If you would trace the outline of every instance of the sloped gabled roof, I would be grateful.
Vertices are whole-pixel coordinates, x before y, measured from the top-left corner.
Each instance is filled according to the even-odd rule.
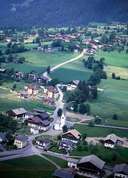
[[[88,163],[89,162],[97,167],[97,168],[102,169],[103,169],[103,168],[105,164],[105,162],[95,155],[88,155],[90,156],[86,156],[80,159],[78,163],[79,164]]]
[[[62,135],[70,134],[77,138],[78,139],[79,139],[81,134],[75,129],[71,129],[73,130],[70,130]]]

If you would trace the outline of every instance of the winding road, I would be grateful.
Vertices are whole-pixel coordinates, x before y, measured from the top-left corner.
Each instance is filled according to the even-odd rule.
[[[18,150],[8,151],[0,153],[0,161],[3,161],[17,158],[26,157],[28,156],[37,155],[48,161],[52,164],[57,168],[60,168],[60,166],[55,163],[55,162],[43,155],[42,154],[42,150],[37,149],[32,143],[32,140],[36,137],[40,135],[44,135],[42,134],[37,134],[39,135],[34,135],[29,137],[28,144],[29,145],[25,148]],[[57,65],[51,68],[51,72],[52,72],[57,69],[61,67],[62,67],[62,66],[75,61],[81,59],[84,55],[86,51],[85,48],[78,56],[71,59],[67,61]],[[58,109],[61,108],[63,109],[64,105],[63,100],[63,93],[59,87],[60,87],[59,84],[55,87],[57,87],[59,94],[59,98],[57,102],[56,103],[56,108],[54,112],[54,115]],[[51,78],[47,75],[49,74],[46,72],[44,72],[43,76],[49,80],[50,82]],[[65,158],[65,156],[59,155],[61,157]],[[51,132],[52,134],[52,131]]]
[[[0,153],[0,161],[2,161],[12,159],[24,157],[35,155],[42,157],[44,159],[45,159],[55,166],[56,168],[60,168],[60,166],[54,162],[54,161],[50,159],[45,156],[46,155],[47,155],[54,156],[65,160],[69,160],[67,159],[71,157],[69,156],[52,152],[42,152],[43,151],[38,149],[32,144],[32,140],[36,137],[40,135],[43,135],[43,133],[38,135],[33,135],[29,137],[28,146],[25,148],[18,150],[11,151],[5,152]],[[67,61],[57,65],[51,68],[51,72],[52,72],[61,67],[64,65],[68,64],[80,59],[86,54],[86,50],[84,49],[78,56]],[[59,98],[57,102],[56,103],[56,110],[55,108],[54,114],[56,114],[56,111],[60,108],[64,109],[62,108],[64,107],[63,98],[63,93],[60,88],[60,86],[59,84],[55,86],[57,87],[59,94]],[[111,128],[115,128],[119,129],[128,130],[128,128],[119,127],[113,126],[99,125],[95,125],[98,127]],[[44,72],[43,76],[47,78],[50,82],[51,78],[48,74],[47,72]],[[53,130],[52,129],[49,131],[44,133],[47,134],[51,135],[53,134]],[[41,153],[46,154],[44,155]],[[83,124],[82,122],[81,124]]]

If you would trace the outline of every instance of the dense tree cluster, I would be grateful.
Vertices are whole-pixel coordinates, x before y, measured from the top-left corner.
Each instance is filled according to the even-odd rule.
[[[23,46],[25,45],[18,43],[20,44],[14,43],[8,43],[7,45],[7,49],[5,50],[5,54],[19,53],[27,51],[27,49]]]
[[[2,114],[0,114],[0,130],[3,131],[8,131],[14,133],[16,131],[17,127],[17,122],[11,118]]]
[[[87,60],[83,60],[84,64],[85,67],[89,69],[93,70],[93,73],[89,79],[88,82],[90,85],[96,85],[100,83],[101,79],[107,79],[107,75],[105,71],[104,70],[104,63],[105,59],[103,58],[99,59],[101,60],[96,60],[93,56],[89,56]]]

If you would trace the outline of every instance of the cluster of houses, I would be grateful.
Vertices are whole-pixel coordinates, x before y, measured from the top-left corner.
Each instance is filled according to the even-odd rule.
[[[42,87],[43,93],[42,98],[44,103],[45,103],[49,105],[55,105],[55,103],[57,100],[59,96],[59,93],[56,87],[52,86],[43,87],[42,85],[41,89]]]
[[[56,101],[57,101],[58,97],[59,97],[59,93],[56,87],[52,86],[40,86],[36,85],[32,84],[34,85],[30,84],[32,85],[25,86],[23,90],[22,90],[18,93],[18,97],[22,98],[23,99],[31,98],[35,98],[35,97],[42,100],[42,102],[48,105],[54,106]]]
[[[16,108],[18,109],[13,109],[6,112],[7,115],[14,118],[15,119],[19,121],[24,123],[26,121],[27,124],[30,129],[30,133],[35,134],[49,130],[53,121],[53,117],[52,119],[49,114],[41,110],[37,109],[35,109],[31,112],[29,112],[23,108]]]
[[[47,82],[47,78],[42,75],[44,74],[38,74],[33,72],[27,73],[28,74],[18,71],[16,71],[14,75],[14,78],[18,81],[23,79],[27,80],[31,82],[35,82],[41,84],[46,84]]]
[[[102,177],[102,178],[106,177],[121,178],[127,178],[128,176],[128,164],[118,164],[110,168],[104,161],[95,155],[87,155],[89,156],[85,156],[79,159],[75,159],[69,158],[68,161],[68,166],[69,168],[58,169],[54,171],[53,176],[53,177],[58,178],[75,178],[79,177],[94,178],[98,178]]]
[[[19,97],[22,98],[28,98],[33,97],[37,95],[39,91],[39,87],[38,89],[37,85],[29,85],[27,86],[24,87],[24,90],[20,91],[20,93],[18,93]]]

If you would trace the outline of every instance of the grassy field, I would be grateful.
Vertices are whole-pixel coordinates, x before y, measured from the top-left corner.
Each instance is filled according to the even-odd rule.
[[[86,146],[88,145],[83,145],[82,149],[80,150],[74,150],[71,154],[71,155],[84,156],[92,154],[94,154],[101,158],[103,160],[110,164],[125,163],[123,162],[128,163],[128,149],[122,148],[117,148],[113,150],[104,148],[105,147],[101,145],[91,146],[93,145]]]
[[[108,124],[112,124],[122,126],[128,126],[128,89],[127,91],[128,85],[128,81],[126,80],[115,80],[110,79],[106,80],[103,80],[100,85],[100,89],[101,88],[105,90],[101,92],[99,92],[98,99],[94,101],[90,102],[92,114],[101,116],[101,117],[105,119],[105,123]],[[118,115],[118,120],[112,120],[113,113]]]
[[[29,51],[27,52],[26,52],[18,54],[19,56],[24,57],[25,57],[26,61],[26,62],[22,64],[18,64],[10,63],[12,64],[7,64],[7,67],[12,68],[10,67],[14,68],[19,71],[25,72],[29,72],[33,70],[39,72],[45,72],[43,71],[47,68],[46,67],[50,65],[50,66],[54,66],[62,62],[66,61],[71,58],[76,56],[76,54],[72,53],[61,52],[51,53],[45,53],[37,51]]]
[[[50,75],[54,78],[59,78],[59,80],[67,82],[73,80],[88,80],[92,72],[90,70],[86,69],[85,68],[81,60],[80,60],[73,62],[69,64],[67,64],[57,70]]]
[[[0,163],[0,172],[1,178],[34,178],[52,178],[52,174],[55,169],[55,167],[45,160],[44,159],[37,156],[31,156],[33,157],[29,157],[17,159],[5,161]]]
[[[83,124],[76,124],[75,126],[75,130],[76,129],[82,134],[86,133],[88,137],[104,137],[108,135],[109,134],[113,133],[121,137],[128,137],[128,132],[123,130],[115,129],[106,128],[96,127],[90,127]]]
[[[128,54],[125,53],[127,52],[123,52],[119,53],[118,51],[109,52],[105,52],[101,50],[99,50],[96,55],[97,59],[98,58],[104,57],[105,59],[105,63],[109,65],[111,65],[119,67],[123,67],[128,68]]]
[[[112,78],[112,74],[113,72],[117,75],[115,76],[119,76],[123,79],[128,79],[128,68],[126,68],[114,66],[109,65],[109,66],[106,67],[107,75],[109,78]]]

